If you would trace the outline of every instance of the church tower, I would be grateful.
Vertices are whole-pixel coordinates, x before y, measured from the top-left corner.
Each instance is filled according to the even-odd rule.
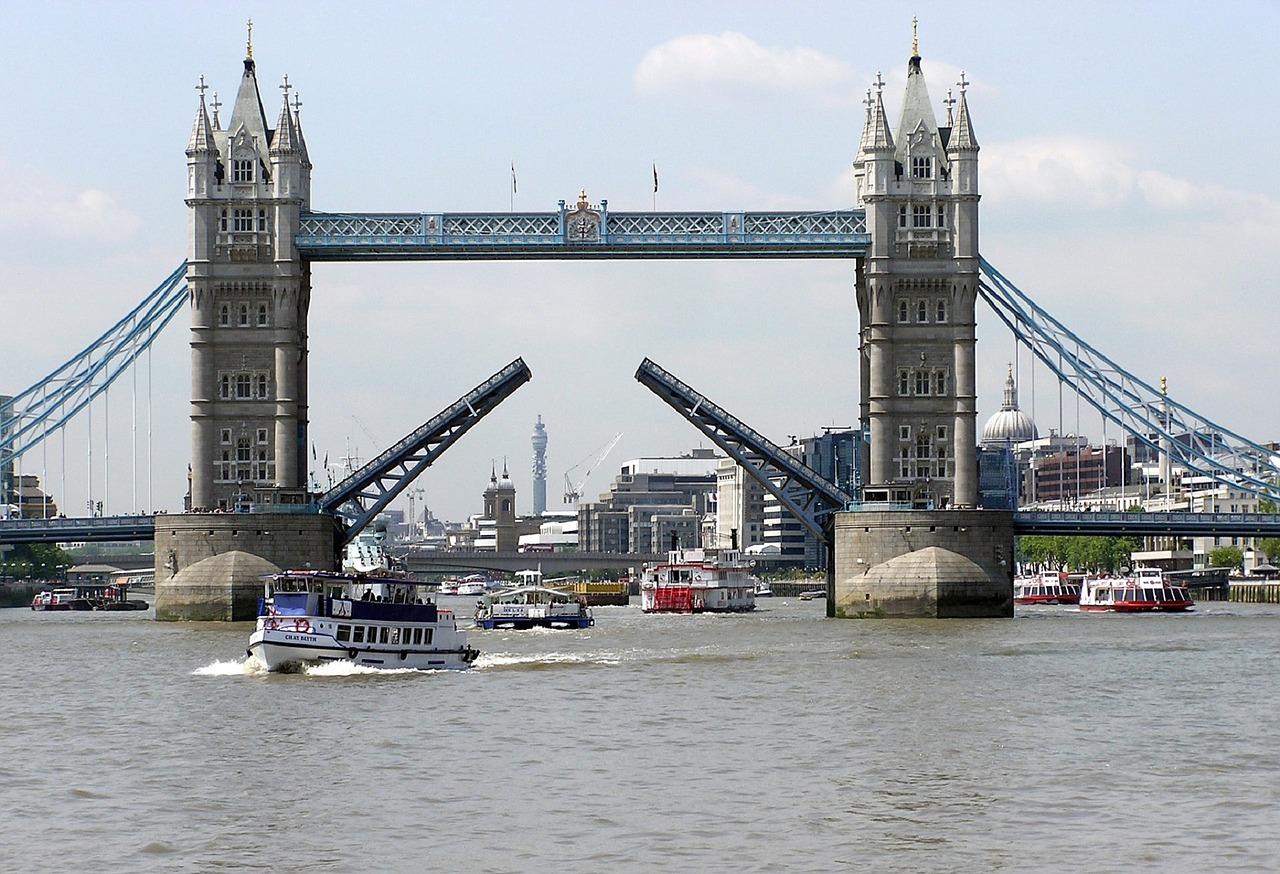
[[[856,287],[860,320],[861,420],[870,433],[868,458],[864,468],[863,500],[908,503],[915,507],[974,507],[977,502],[975,346],[975,308],[978,272],[978,213],[977,144],[970,121],[962,74],[958,101],[948,95],[946,125],[937,124],[929,98],[915,38],[897,130],[890,131],[882,97],[883,81],[866,95],[866,120],[855,165],[858,202],[864,208],[872,246],[860,267]]]
[[[309,269],[293,246],[301,214],[309,208],[311,168],[299,120],[300,100],[291,101],[287,75],[282,85],[283,99],[274,128],[269,127],[258,86],[250,30],[239,89],[224,129],[215,92],[210,113],[201,76],[199,107],[187,149],[189,226],[187,278],[191,310],[192,421],[191,508],[211,510],[247,503],[305,502],[307,406],[307,318],[310,296]]]
[[[490,487],[484,492],[484,517],[493,521],[495,530],[496,551],[516,551],[518,544],[518,537],[516,527],[516,489],[510,477],[505,460],[504,469],[501,479],[496,476],[496,466],[491,473]]]

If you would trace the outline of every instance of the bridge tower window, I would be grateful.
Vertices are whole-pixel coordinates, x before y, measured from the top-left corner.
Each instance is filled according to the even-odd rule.
[[[898,313],[898,323],[907,323],[909,320],[909,309],[908,302],[904,300],[899,302]]]
[[[910,383],[910,375],[908,370],[902,368],[898,375],[898,395],[905,396],[909,395]]]
[[[222,304],[219,309],[219,325],[225,327],[230,326],[230,308],[228,304]]]
[[[250,209],[235,209],[233,212],[233,226],[232,228],[234,232],[253,232],[253,211]]]
[[[249,310],[247,304],[240,304],[238,312],[238,325],[241,327],[247,327],[249,324]]]
[[[940,396],[945,396],[947,393],[947,372],[944,370],[937,370],[934,375],[934,394]]]
[[[947,320],[947,304],[945,300],[938,300],[936,307],[936,321],[939,323],[945,323]]]
[[[921,370],[915,371],[914,390],[914,394],[918,396],[927,396],[929,393],[929,383],[928,372]]]
[[[234,158],[232,164],[232,181],[235,183],[249,183],[254,181],[254,163],[253,159],[238,158]]]
[[[915,228],[928,228],[932,227],[932,208],[927,205],[913,205],[912,218],[912,226]]]
[[[917,302],[916,322],[928,322],[928,311],[927,302],[923,300]]]
[[[918,156],[911,159],[911,176],[915,179],[929,179],[933,178],[933,160],[931,156]]]
[[[260,399],[266,399],[269,397],[268,392],[268,379],[267,375],[263,373],[255,374],[255,398]]]
[[[260,303],[258,306],[258,310],[257,323],[259,327],[264,327],[268,326],[268,311],[266,303]]]
[[[907,206],[904,204],[899,206],[898,217],[898,227],[904,229],[908,226],[907,221],[908,217],[907,212]]]

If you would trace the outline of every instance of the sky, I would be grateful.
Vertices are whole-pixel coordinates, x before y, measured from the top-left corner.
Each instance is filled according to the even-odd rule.
[[[819,210],[854,207],[853,167],[868,87],[881,72],[891,121],[897,120],[915,16],[934,113],[963,70],[980,154],[982,255],[1055,317],[1119,363],[1204,415],[1259,442],[1280,439],[1277,404],[1268,373],[1277,364],[1274,290],[1280,258],[1280,112],[1280,4],[1228,2],[709,2],[171,3],[0,3],[0,274],[0,394],[19,392],[59,366],[131,309],[185,258],[185,154],[201,75],[226,104],[235,98],[249,17],[267,119],[278,115],[284,74],[297,90],[312,169],[312,208],[321,211],[502,211],[511,208],[511,167],[518,178],[515,209],[548,212],[582,192],[620,212],[652,209],[652,167],[659,172],[658,210]],[[316,264],[310,317],[311,439],[321,456],[370,458],[520,355],[534,376],[413,484],[438,518],[458,521],[477,511],[493,465],[509,465],[521,513],[532,506],[531,433],[539,413],[548,428],[548,508],[558,508],[568,471],[575,483],[616,432],[624,437],[586,482],[585,496],[605,490],[622,461],[707,446],[698,432],[632,378],[646,355],[775,441],[858,424],[857,327],[852,264],[836,262],[554,262]],[[80,515],[91,492],[113,513],[181,508],[189,450],[189,333],[184,312],[156,343],[150,369],[94,407],[92,432],[82,420],[22,459],[24,473],[41,473],[66,513]],[[1024,351],[1018,357],[1021,402],[1042,428],[1102,437],[1096,418],[1076,414]],[[993,314],[978,305],[979,427],[997,409],[1014,342]]]

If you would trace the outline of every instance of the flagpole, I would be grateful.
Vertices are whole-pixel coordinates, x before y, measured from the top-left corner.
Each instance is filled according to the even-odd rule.
[[[656,200],[659,186],[658,181],[658,174],[656,168],[656,161],[653,165],[653,178],[654,182],[653,189],[653,212],[656,212]]]
[[[517,188],[516,171],[515,173],[514,164],[512,161],[511,168],[511,177],[510,200],[510,212],[514,212],[514,198]]]

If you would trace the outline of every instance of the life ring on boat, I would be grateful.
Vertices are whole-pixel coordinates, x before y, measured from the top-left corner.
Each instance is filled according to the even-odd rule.
[[[347,650],[349,658],[354,661],[357,655],[358,651],[356,648],[352,647]]]
[[[294,620],[294,626],[295,630],[301,633],[308,633],[312,630],[309,621],[305,618],[300,618]]]
[[[278,626],[278,621],[273,618],[267,618],[264,623],[264,628],[268,630],[275,630]]]
[[[399,657],[402,661],[407,659],[407,654],[408,654],[407,650],[400,650]]]

